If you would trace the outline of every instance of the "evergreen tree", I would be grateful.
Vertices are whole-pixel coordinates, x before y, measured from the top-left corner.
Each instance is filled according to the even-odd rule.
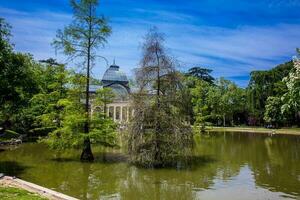
[[[73,11],[73,22],[63,30],[58,30],[56,38],[52,44],[58,49],[62,49],[64,54],[66,54],[71,59],[78,57],[82,58],[84,61],[86,71],[85,82],[85,120],[84,131],[87,135],[90,131],[90,111],[89,107],[90,97],[89,95],[90,75],[91,68],[94,62],[97,57],[96,50],[105,44],[107,37],[111,34],[111,29],[108,25],[106,19],[97,15],[98,0],[70,0]],[[91,161],[94,159],[93,156],[89,137],[85,137],[83,149],[81,156],[81,160],[86,161]]]
[[[189,69],[187,74],[188,76],[192,76],[209,83],[209,84],[213,84],[215,79],[209,74],[211,74],[213,70],[205,68],[199,67],[194,67],[190,69]]]

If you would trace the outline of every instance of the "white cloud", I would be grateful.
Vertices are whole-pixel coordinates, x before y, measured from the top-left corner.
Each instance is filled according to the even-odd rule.
[[[296,24],[280,24],[273,26],[242,26],[236,29],[198,25],[193,24],[194,18],[188,15],[173,15],[169,12],[156,10],[151,12],[139,9],[135,12],[147,12],[153,17],[140,19],[124,18],[112,18],[113,35],[108,39],[108,43],[105,49],[99,49],[99,54],[108,58],[111,63],[115,57],[118,64],[128,73],[137,66],[140,56],[139,46],[142,41],[142,37],[150,27],[156,25],[168,36],[166,45],[170,48],[171,52],[175,56],[187,67],[194,65],[199,65],[211,67],[213,69],[216,76],[240,76],[248,74],[251,70],[264,69],[268,69],[294,55],[295,48],[300,46],[300,25]],[[34,55],[36,59],[44,59],[50,57],[54,57],[61,61],[65,61],[62,56],[56,56],[54,51],[50,44],[55,36],[56,30],[68,24],[71,20],[71,15],[62,13],[48,12],[21,12],[0,7],[0,12],[8,21],[13,26],[14,42],[18,51],[29,52]],[[99,62],[92,72],[99,78],[104,73],[105,67],[105,62]],[[244,81],[239,83],[246,85]]]

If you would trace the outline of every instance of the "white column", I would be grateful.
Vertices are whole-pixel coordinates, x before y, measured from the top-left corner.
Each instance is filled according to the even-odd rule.
[[[111,107],[107,106],[106,110],[106,114],[108,118],[109,116],[109,108]]]
[[[126,111],[126,117],[127,115],[126,120],[128,123],[129,121],[129,106],[127,106]]]
[[[123,106],[120,106],[120,122],[122,122],[123,118]]]
[[[116,121],[116,106],[113,106],[113,120]]]

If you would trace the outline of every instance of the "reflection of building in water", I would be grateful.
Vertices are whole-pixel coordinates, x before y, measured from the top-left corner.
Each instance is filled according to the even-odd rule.
[[[115,63],[109,67],[104,74],[102,80],[101,79],[102,85],[102,87],[107,87],[111,88],[115,95],[115,97],[113,103],[108,104],[106,112],[108,116],[112,117],[116,122],[127,122],[132,115],[132,110],[129,106],[129,97],[130,91],[129,82],[125,73],[121,71],[119,66],[115,65]],[[90,88],[91,93],[95,93],[97,89],[101,88],[101,86],[91,85]],[[91,104],[92,110],[92,112],[102,108],[94,107]]]

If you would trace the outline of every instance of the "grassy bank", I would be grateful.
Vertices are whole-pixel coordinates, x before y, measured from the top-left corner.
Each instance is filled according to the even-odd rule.
[[[46,198],[44,198],[36,194],[29,192],[25,190],[12,187],[4,186],[0,186],[0,199],[3,200],[17,200],[15,199],[22,200],[46,200]]]
[[[213,127],[208,129],[210,130],[208,131],[226,132],[243,132],[260,133],[273,133],[278,134],[295,135],[300,135],[300,128],[289,128],[273,129],[269,129],[261,127]]]

